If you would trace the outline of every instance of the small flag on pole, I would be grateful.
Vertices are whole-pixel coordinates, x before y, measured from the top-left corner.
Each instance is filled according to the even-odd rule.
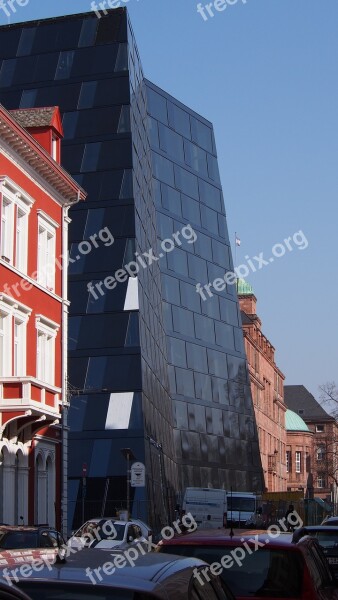
[[[235,242],[236,246],[240,246],[241,245],[241,241],[237,236],[237,235],[236,233]]]

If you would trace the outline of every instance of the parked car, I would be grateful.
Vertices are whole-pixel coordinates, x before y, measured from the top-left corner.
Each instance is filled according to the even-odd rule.
[[[144,523],[138,520],[122,521],[106,517],[104,518],[95,518],[88,521],[68,540],[67,544],[73,548],[82,549],[83,547],[112,548],[141,541],[145,542],[151,535],[151,529]]]
[[[65,552],[64,545],[65,543],[61,535],[56,529],[45,526],[0,526],[0,566],[3,567],[20,562],[30,562],[40,559],[52,561],[56,560],[61,562],[64,558]]]
[[[218,574],[231,590],[236,598],[241,599],[250,597],[261,598],[291,598],[295,600],[338,600],[338,588],[317,542],[310,537],[306,537],[296,544],[288,540],[288,536],[269,537],[268,533],[236,536],[231,537],[214,530],[193,533],[161,541],[158,546],[159,552],[172,553],[198,558],[210,563],[214,573]]]
[[[303,537],[307,535],[315,538],[321,547],[324,555],[329,565],[334,577],[338,579],[338,528],[335,526],[324,525],[322,526],[305,526],[295,530],[293,534],[292,541],[296,543]]]
[[[332,516],[330,517],[325,517],[321,524],[322,525],[338,526],[338,517],[336,516]]]
[[[151,553],[138,557],[133,564],[121,565],[125,553],[116,550],[120,565],[113,570],[112,555],[104,551],[95,549],[85,549],[70,558],[65,565],[55,565],[38,573],[34,573],[28,577],[21,577],[17,584],[19,588],[36,600],[57,600],[71,598],[78,600],[106,600],[112,598],[119,600],[149,600],[153,599],[178,600],[194,599],[203,600],[234,600],[233,596],[230,591],[226,592],[222,587],[218,577],[212,574],[205,562],[195,559]],[[198,579],[204,569],[209,573],[209,580],[202,585]]]
[[[20,590],[15,586],[11,585],[5,581],[0,580],[0,596],[1,600],[33,600],[28,596],[24,593],[24,592]]]

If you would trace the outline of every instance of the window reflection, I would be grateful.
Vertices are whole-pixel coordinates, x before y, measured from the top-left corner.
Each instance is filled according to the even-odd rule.
[[[101,142],[92,143],[86,144],[81,167],[81,172],[91,171],[95,171],[97,166],[100,152],[101,148]]]
[[[64,51],[59,53],[60,54],[58,63],[55,76],[56,80],[69,78],[73,64],[74,56],[74,51]]]
[[[94,100],[97,87],[97,81],[90,81],[82,83],[78,104],[78,108],[82,109],[83,108],[91,108],[94,104]]]

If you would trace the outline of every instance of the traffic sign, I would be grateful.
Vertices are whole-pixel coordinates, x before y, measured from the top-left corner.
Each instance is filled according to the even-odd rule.
[[[131,487],[145,487],[145,466],[144,464],[139,462],[135,462],[131,467],[131,476],[130,483]]]

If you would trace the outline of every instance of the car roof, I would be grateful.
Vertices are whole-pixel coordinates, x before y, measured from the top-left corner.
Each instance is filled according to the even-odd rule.
[[[216,545],[241,546],[245,542],[253,545],[258,541],[273,548],[278,548],[294,546],[291,542],[291,537],[282,533],[276,537],[274,533],[269,535],[269,532],[260,530],[240,533],[233,536],[229,535],[228,530],[220,530],[211,529],[207,530],[197,530],[191,533],[186,533],[179,535],[167,540],[161,540],[160,545],[210,545]]]
[[[55,531],[55,529],[46,525],[27,526],[23,525],[18,526],[6,525],[0,525],[0,532],[33,532],[38,531],[41,529],[47,530],[51,530]]]
[[[206,566],[205,562],[198,559],[158,553],[149,553],[139,556],[134,561],[134,565],[129,564],[121,568],[116,568],[115,573],[107,575],[102,571],[102,567],[107,561],[111,563],[116,555],[127,556],[125,552],[117,552],[113,553],[93,548],[95,549],[85,549],[75,555],[68,558],[65,564],[53,564],[29,576],[29,580],[34,581],[48,580],[88,584],[92,586],[92,582],[86,573],[88,567],[93,571],[101,566],[100,574],[102,581],[97,581],[98,585],[114,584],[116,586],[129,588],[137,585],[137,582],[154,582],[159,582],[167,577],[189,570],[191,574],[192,568]],[[20,574],[16,575],[20,578]]]
[[[325,532],[326,531],[330,532],[334,532],[338,534],[338,530],[337,526],[329,525],[304,525],[304,526],[300,528],[295,530],[295,532],[300,530],[301,529],[305,529],[308,531],[321,531]]]
[[[115,524],[128,524],[126,523],[133,524],[135,520],[127,520],[129,521],[124,520],[120,520],[115,517],[99,517],[95,518],[89,519],[78,528],[80,529],[85,525],[88,523],[98,523],[102,521],[110,521]]]
[[[332,516],[327,518],[326,517],[325,522],[332,522],[334,521],[338,523],[338,516]]]
[[[20,600],[31,600],[23,591],[19,590],[16,586],[12,585],[11,585],[4,580],[0,580],[0,597],[3,599],[11,598],[11,600],[15,599]]]

